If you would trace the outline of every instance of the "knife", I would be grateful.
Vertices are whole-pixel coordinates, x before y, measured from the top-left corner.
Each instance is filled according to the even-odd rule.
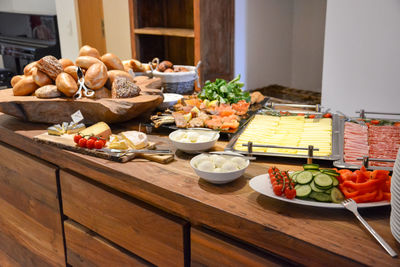
[[[119,153],[127,154],[130,153],[135,153],[152,154],[172,154],[174,153],[170,150],[161,150],[143,149],[136,150],[134,149],[129,149],[125,150],[115,149],[103,148],[101,149],[96,150],[98,151],[102,151],[102,152],[114,154]]]

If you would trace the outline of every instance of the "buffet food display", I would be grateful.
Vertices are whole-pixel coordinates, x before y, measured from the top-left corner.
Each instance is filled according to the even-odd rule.
[[[250,164],[249,158],[240,154],[301,158],[311,158],[334,161],[341,158],[345,164],[359,166],[357,171],[318,168],[318,164],[305,164],[303,171],[289,172],[273,167],[266,169],[266,174],[250,184],[255,184],[255,190],[285,201],[303,201],[336,205],[346,198],[352,198],[358,202],[371,202],[390,201],[390,172],[377,170],[370,172],[360,165],[359,158],[367,155],[372,158],[387,158],[394,159],[400,146],[400,128],[398,122],[372,120],[356,121],[346,121],[336,114],[317,112],[296,112],[288,110],[280,111],[263,108],[266,98],[259,92],[250,93],[242,91],[243,85],[239,76],[230,81],[217,79],[213,82],[207,81],[199,93],[190,95],[166,94],[163,102],[161,91],[148,93],[157,95],[160,99],[148,109],[137,108],[137,115],[158,107],[161,111],[151,116],[152,126],[156,128],[166,126],[170,129],[177,129],[168,136],[173,147],[187,153],[198,153],[213,149],[222,132],[234,134],[225,149],[240,153],[225,155],[203,153],[192,158],[189,164],[198,176],[211,183],[221,184],[230,182],[242,176]],[[83,46],[75,62],[68,59],[57,59],[51,56],[46,56],[26,66],[23,75],[15,76],[12,80],[12,92],[15,98],[23,96],[41,99],[62,99],[68,103],[78,103],[84,99],[96,102],[106,99],[123,104],[117,108],[109,106],[110,110],[118,110],[130,102],[120,102],[141,97],[144,93],[135,77],[135,73],[157,72],[180,75],[191,70],[168,61],[154,61],[144,65],[136,59],[122,60],[112,53],[101,54],[93,47]],[[99,120],[86,125],[80,121],[59,121],[48,128],[47,133],[37,136],[37,140],[75,151],[92,155],[113,158],[124,157],[131,154],[148,154],[151,148],[155,155],[158,151],[147,135],[140,131],[122,131],[114,134],[106,121]],[[391,167],[392,163],[372,162],[370,166],[380,166]],[[94,111],[85,113],[84,116],[94,116]],[[315,149],[312,154],[306,149],[311,146]],[[89,102],[83,102],[82,107],[87,107]]]

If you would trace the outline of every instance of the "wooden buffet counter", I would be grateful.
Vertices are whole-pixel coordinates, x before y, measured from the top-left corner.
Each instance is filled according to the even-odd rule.
[[[23,122],[6,115],[0,114],[0,265],[44,266],[51,265],[65,266],[66,262],[73,266],[107,265],[112,266],[138,266],[155,264],[161,266],[203,265],[212,266],[257,266],[294,265],[345,266],[369,265],[380,266],[400,266],[400,260],[391,258],[348,210],[325,209],[293,205],[266,197],[252,190],[248,184],[250,178],[267,172],[268,165],[275,165],[285,170],[301,169],[299,162],[269,161],[252,162],[244,177],[226,185],[213,185],[199,179],[189,165],[190,155],[177,153],[175,161],[165,165],[138,159],[125,163],[117,163],[64,150],[47,145],[35,143],[31,138],[44,132],[46,125]],[[400,246],[391,234],[389,225],[390,207],[361,210],[361,214],[380,235],[399,253]],[[150,135],[150,139],[165,145],[169,144],[167,137]],[[128,123],[119,127],[132,128]],[[217,143],[223,149],[224,143]]]

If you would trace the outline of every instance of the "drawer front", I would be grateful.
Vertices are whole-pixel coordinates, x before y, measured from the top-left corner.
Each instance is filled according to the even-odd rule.
[[[144,266],[149,266],[151,265],[137,257],[135,257],[124,252],[106,240],[97,235],[93,232],[79,224],[70,220],[64,221],[64,227],[67,252],[67,263],[75,267],[82,266],[135,266],[139,267]]]
[[[191,228],[191,266],[270,266],[287,266],[287,263],[282,262],[273,256],[269,255],[261,255],[260,253],[248,248],[242,244],[216,235],[208,231],[206,232],[195,228]]]
[[[0,267],[3,264],[16,262],[22,266],[65,266],[65,261],[61,217],[57,192],[57,180],[56,175],[57,169],[53,166],[19,151],[6,145],[0,144]]]
[[[180,266],[184,265],[184,233],[186,227],[184,222],[167,218],[159,214],[154,210],[146,206],[139,202],[124,196],[119,193],[111,192],[91,183],[86,180],[64,171],[60,171],[61,187],[64,213],[70,218],[118,245],[128,250],[146,260],[157,265]]]

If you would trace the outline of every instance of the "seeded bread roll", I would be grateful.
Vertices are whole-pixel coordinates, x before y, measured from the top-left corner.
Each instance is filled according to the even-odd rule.
[[[111,90],[112,84],[117,77],[122,77],[127,79],[132,82],[133,82],[133,77],[128,73],[124,71],[118,70],[110,70],[112,71],[108,71],[108,79],[105,86],[106,87]]]
[[[51,79],[55,80],[59,74],[63,71],[63,68],[59,61],[54,57],[52,56],[46,56],[42,58],[37,62],[36,67],[41,71],[48,75]]]
[[[54,98],[62,96],[62,93],[58,90],[56,85],[46,85],[37,89],[35,92],[36,97],[41,98]]]
[[[32,75],[32,77],[36,84],[40,87],[54,83],[53,82],[53,80],[48,76],[44,73],[36,68],[33,68]]]
[[[111,53],[106,53],[108,54],[104,54],[101,58],[101,61],[105,64],[108,70],[124,70],[124,67],[122,62],[116,55]]]
[[[113,98],[128,98],[138,96],[140,92],[140,88],[132,82],[124,78],[118,77],[117,77],[114,81],[112,85],[111,96]]]

